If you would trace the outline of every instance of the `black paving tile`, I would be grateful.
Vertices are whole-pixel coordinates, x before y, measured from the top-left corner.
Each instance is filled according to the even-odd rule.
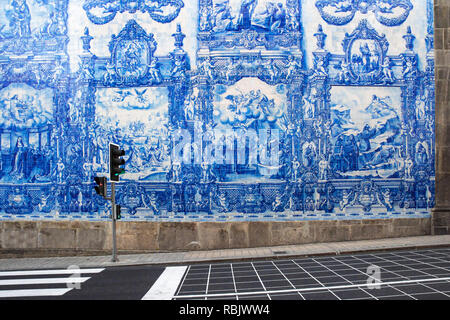
[[[450,298],[447,296],[443,294],[439,293],[427,293],[423,294],[419,294],[411,295],[412,296],[419,300],[450,300]]]
[[[448,282],[443,282],[441,283],[424,283],[424,285],[425,285],[432,288],[442,292],[450,292],[450,283]]]
[[[370,294],[379,298],[381,297],[398,296],[405,295],[400,291],[395,289],[395,288],[383,286],[379,289],[375,288],[371,289],[368,288],[367,290]]]
[[[282,281],[286,282],[286,278],[281,275],[277,275],[273,276],[260,276],[261,281],[266,282]]]
[[[185,276],[185,279],[206,279],[208,278],[208,274],[192,274],[190,273]]]
[[[415,275],[407,277],[411,280],[415,280],[428,279],[430,278],[431,279],[436,277],[437,276],[423,275]]]
[[[337,277],[330,277],[332,278],[320,279],[316,279],[319,281],[325,286],[327,287],[332,286],[339,286],[348,285],[352,284],[348,282],[341,278]]]
[[[179,294],[183,293],[184,294],[188,292],[191,293],[195,292],[196,293],[205,293],[206,291],[206,284],[204,285],[184,285],[180,288],[179,293]]]
[[[312,267],[303,267],[304,270],[310,273],[329,272],[330,272],[329,269],[326,268],[321,266],[314,266]]]
[[[189,272],[197,273],[208,272],[210,268],[209,265],[206,265],[202,266],[191,266],[189,270]]]
[[[403,280],[407,280],[407,278],[402,276],[396,272],[392,272],[385,270],[380,270],[380,272],[381,280],[384,281],[384,280],[389,278],[390,279],[398,279],[399,281]],[[367,275],[368,277],[370,276],[368,275]]]
[[[361,298],[372,298],[369,294],[358,288],[354,288],[352,289],[332,290],[334,294],[336,294],[340,299],[345,300]]]
[[[393,272],[409,270],[412,270],[406,266],[402,265],[393,265],[391,266],[381,266],[381,269]]]
[[[354,269],[362,269],[358,266],[352,266],[355,268],[348,267],[350,266],[342,265],[340,266],[329,266],[328,268],[333,271],[340,273],[347,272],[358,272]]]
[[[337,271],[335,272],[344,277],[349,276],[363,276],[367,278],[368,278],[368,274],[367,276],[366,272],[363,272],[355,270],[346,270],[344,271]]]
[[[256,276],[250,276],[246,277],[235,277],[235,282],[238,283],[242,283],[255,282],[259,283],[260,282],[258,277]]]
[[[220,265],[212,265],[211,267],[211,271],[224,272],[229,272],[231,270],[231,266],[229,265],[224,266]]]
[[[312,279],[303,279],[301,280],[290,280],[291,283],[297,288],[318,288],[323,287],[321,284],[316,281]]]
[[[303,270],[297,266],[286,266],[284,267],[278,266],[278,270],[279,270],[284,273],[285,271],[286,273],[293,272],[303,272]]]
[[[249,270],[247,271],[234,271],[233,273],[235,277],[239,277],[252,276],[256,276],[256,274],[253,270]]]
[[[430,293],[434,293],[435,291],[420,284],[409,284],[407,285],[392,285],[392,287],[393,287],[404,292],[408,294],[413,294]]]
[[[313,270],[324,268],[324,267],[319,264],[315,264],[316,263],[312,264],[298,264],[298,268],[302,270],[308,270],[306,271]]]
[[[205,290],[200,289],[198,290],[183,290],[177,293],[177,296],[190,295],[203,295],[205,294]]]
[[[290,274],[285,274],[285,275],[289,280],[293,279],[297,280],[308,279],[312,279],[312,278],[309,274],[303,273],[288,273]]]
[[[292,293],[290,294],[270,294],[270,298],[273,300],[304,300],[300,294],[296,293]]]
[[[243,295],[239,296],[239,300],[269,300],[269,296],[268,298],[267,294],[263,294],[265,295]]]
[[[403,295],[401,296],[394,296],[380,297],[379,300],[415,300],[414,298],[407,295]]]
[[[352,283],[357,284],[362,283],[366,283],[367,279],[368,279],[368,275],[358,274],[354,275],[352,274],[348,275],[344,275],[340,274],[341,276]]]
[[[450,254],[441,253],[433,252],[422,252],[419,254],[429,257],[437,258],[439,259],[448,258],[450,255]]]
[[[253,270],[253,268],[251,264],[239,264],[233,263],[233,269],[234,271],[247,270],[251,270],[249,269]]]
[[[215,296],[213,297],[208,297],[207,300],[236,300],[236,296]]]
[[[450,272],[442,269],[424,269],[420,270],[428,274],[433,276],[446,277],[450,277]],[[425,274],[425,277],[433,278],[430,276],[426,276]]]
[[[207,279],[185,279],[183,283],[183,286],[194,285],[205,285],[206,287]]]
[[[238,292],[241,291],[258,291],[265,290],[259,282],[252,282],[250,283],[236,283],[236,289]]]
[[[278,280],[274,281],[263,281],[264,286],[268,289],[271,288],[280,288],[282,287],[286,289],[292,289],[292,286],[288,281],[284,280]]]
[[[230,293],[234,292],[234,288],[235,288],[233,284],[229,285],[209,285],[208,288],[208,293],[219,293],[217,292],[224,293]]]
[[[413,277],[418,277],[427,278],[428,276],[422,272],[413,270],[401,270],[399,271],[395,271],[396,274],[400,276],[408,278]]]
[[[351,265],[354,264],[359,264],[364,261],[359,260],[361,259],[354,258],[350,258],[350,257],[348,258],[336,258],[336,261],[341,262],[343,264]]]
[[[209,284],[214,284],[229,283],[233,284],[233,279],[230,275],[229,277],[210,277],[209,282]]]
[[[278,276],[282,274],[277,270],[275,269],[273,270],[259,271],[258,269],[257,274],[260,276],[271,276],[278,275]]]
[[[302,297],[303,296],[305,300],[339,300],[337,297],[330,292],[328,291],[323,291],[325,292],[306,293],[302,293]]]
[[[433,263],[434,266],[439,267],[445,268],[449,270],[450,273],[450,260],[449,262],[445,262],[441,261],[442,262],[437,262]],[[448,258],[449,260],[450,258],[450,257]]]
[[[282,273],[287,276],[290,275],[307,275],[307,273],[299,269],[280,269],[281,273]]]

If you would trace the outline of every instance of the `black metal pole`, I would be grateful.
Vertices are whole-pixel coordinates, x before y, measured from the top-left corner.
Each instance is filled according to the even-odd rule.
[[[112,262],[117,262],[118,260],[117,256],[116,235],[116,222],[117,216],[115,200],[115,182],[111,181],[111,193],[112,211],[111,209],[112,217],[112,241],[113,239],[112,248]]]

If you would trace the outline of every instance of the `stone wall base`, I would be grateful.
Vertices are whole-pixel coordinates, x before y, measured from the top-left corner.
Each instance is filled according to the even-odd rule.
[[[433,235],[441,235],[450,234],[450,208],[434,208],[432,211],[432,230],[431,230]]]
[[[394,219],[331,221],[265,222],[130,222],[118,221],[117,226],[117,245],[119,251],[136,251],[140,252],[190,250],[203,250],[258,247],[270,246],[371,239],[427,235],[431,234],[431,218],[400,218]],[[83,251],[110,250],[112,246],[111,233],[111,222],[55,221],[1,221],[0,226],[0,249],[4,250],[13,249],[30,249],[43,250],[66,249]]]
[[[339,221],[251,222],[128,222],[118,221],[117,226],[117,244],[118,250],[129,251],[165,251],[188,250],[203,250],[273,246],[309,243],[372,239],[426,235],[431,234],[431,218],[415,219],[388,219]],[[54,221],[1,221],[0,226],[0,249],[39,249],[102,250],[111,250],[111,222]]]

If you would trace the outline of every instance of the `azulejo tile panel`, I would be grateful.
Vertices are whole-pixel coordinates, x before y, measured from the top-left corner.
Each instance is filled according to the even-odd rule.
[[[107,220],[110,208],[107,202],[94,193],[92,176],[108,176],[108,142],[114,142],[126,150],[126,171],[117,187],[117,202],[121,204],[124,220],[171,221],[317,220],[428,217],[434,204],[434,95],[433,2],[413,0],[202,0],[194,1],[172,0],[0,0],[0,173],[0,219],[58,219]]]

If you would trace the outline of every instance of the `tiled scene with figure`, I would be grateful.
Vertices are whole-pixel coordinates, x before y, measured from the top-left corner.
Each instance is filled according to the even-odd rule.
[[[94,192],[94,176],[108,176],[109,143],[115,143],[125,150],[125,171],[116,187],[116,198],[125,221],[284,221],[401,218],[429,218],[434,205],[435,183],[435,99],[433,0],[110,0],[0,0],[0,220],[109,220],[110,204]]]

